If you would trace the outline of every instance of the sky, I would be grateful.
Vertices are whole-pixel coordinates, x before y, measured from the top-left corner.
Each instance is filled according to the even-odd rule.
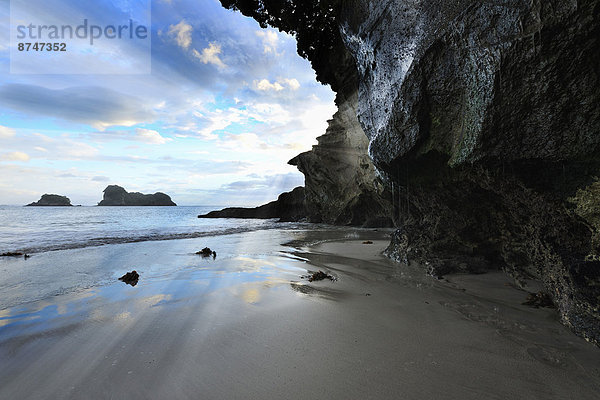
[[[151,4],[150,50],[119,45],[100,39],[88,50],[44,54],[16,52],[14,8],[12,21],[9,0],[0,1],[0,204],[20,205],[35,201],[44,193],[67,195],[73,204],[94,205],[102,199],[102,191],[108,184],[117,184],[129,190],[146,193],[165,192],[179,205],[255,206],[275,199],[278,194],[304,184],[303,176],[287,161],[300,153],[309,150],[325,129],[335,110],[333,91],[317,82],[309,62],[297,56],[295,38],[274,29],[261,29],[255,21],[235,12],[223,9],[217,0],[153,0]],[[55,4],[48,8],[29,7],[40,21],[63,20],[65,24],[85,18],[91,21],[121,21],[124,14],[141,15],[150,9],[145,0],[52,0]],[[52,60],[60,60],[61,71],[52,70]]]

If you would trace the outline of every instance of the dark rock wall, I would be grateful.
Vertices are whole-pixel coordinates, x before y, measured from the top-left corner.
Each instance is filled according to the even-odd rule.
[[[387,254],[401,261],[422,263],[433,275],[457,271],[482,272],[488,269],[504,269],[522,283],[524,278],[540,278],[559,309],[562,320],[578,334],[600,343],[600,265],[595,247],[598,225],[594,220],[596,181],[600,173],[600,0],[345,0],[311,1],[221,1],[244,5],[241,8],[249,16],[299,35],[299,53],[309,58],[322,82],[330,83],[337,93],[339,110],[319,145],[294,161],[306,175],[308,206],[326,222],[343,223],[349,198],[360,199],[377,192],[381,200],[391,191],[392,207],[381,207],[399,226]],[[365,169],[374,173],[359,172],[367,145],[357,134],[362,131],[369,140],[369,154],[377,170]],[[284,2],[290,15],[278,18],[273,13]],[[311,9],[294,26],[291,16]],[[373,201],[355,200],[360,211]],[[358,162],[345,162],[355,148]],[[362,129],[356,128],[355,111]]]
[[[371,142],[371,154],[378,166],[388,165],[410,153],[423,154],[435,150],[448,156],[450,166],[492,159],[505,161],[537,159],[558,161],[596,156],[600,142],[596,129],[600,123],[600,111],[597,105],[600,64],[598,50],[599,31],[597,1],[526,1],[522,0],[470,1],[420,1],[411,6],[409,1],[356,1],[363,7],[349,7],[345,18],[350,21],[342,24],[344,40],[356,59],[359,73],[359,118]],[[452,4],[462,5],[457,13]]]
[[[387,254],[404,262],[414,261],[426,265],[433,274],[461,271],[477,272],[490,268],[503,268],[517,278],[532,277],[542,280],[558,307],[564,322],[589,340],[600,341],[599,291],[600,270],[596,261],[589,199],[594,187],[585,189],[598,173],[600,156],[599,1],[390,1],[353,1],[340,18],[343,39],[356,59],[359,76],[359,119],[371,142],[370,153],[376,165],[395,184],[394,197],[401,228],[395,235]]]

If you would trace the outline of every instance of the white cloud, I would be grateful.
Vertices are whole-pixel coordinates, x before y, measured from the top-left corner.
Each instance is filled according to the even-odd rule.
[[[298,90],[300,87],[301,86],[297,79],[293,78],[291,79],[284,79],[285,84],[292,90]]]
[[[56,159],[63,160],[67,159],[72,160],[91,159],[98,155],[98,149],[84,142],[72,140],[66,134],[59,137],[52,137],[35,131],[34,133],[21,135],[19,141],[19,148],[24,149],[28,149],[32,148],[37,151],[48,154],[42,156],[48,159]],[[44,147],[34,145],[44,143]]]
[[[193,51],[194,56],[199,59],[202,63],[207,64],[212,64],[216,66],[221,69],[226,68],[226,66],[223,62],[219,57],[219,54],[221,54],[221,49],[220,45],[211,42],[208,47],[202,50],[202,53],[199,53],[195,48]]]
[[[292,119],[289,111],[284,108],[281,104],[273,103],[256,103],[248,106],[249,112],[247,116],[261,122],[272,124],[286,124]]]
[[[165,144],[173,139],[166,138],[160,135],[160,133],[154,130],[143,129],[138,127],[135,131],[136,133],[135,138],[139,141],[152,144]]]
[[[287,79],[287,78],[278,80],[272,83],[268,79],[256,80],[253,83],[253,85],[256,90],[263,91],[273,91],[278,92],[283,91],[286,87],[291,90],[294,91],[298,90],[301,86],[297,79],[293,78],[291,79]]]
[[[206,110],[198,111],[194,112],[194,116],[200,119],[202,123],[202,127],[200,128],[196,125],[188,127],[188,131],[207,140],[212,140],[219,139],[215,132],[223,130],[235,123],[243,122],[248,116],[248,111],[238,109],[230,106],[230,108],[223,110],[210,111]]]
[[[262,91],[280,91],[285,90],[283,86],[277,82],[272,83],[267,80],[268,79],[263,79],[259,81],[254,80],[254,86],[257,90]]]
[[[0,138],[9,138],[15,136],[15,130],[11,128],[0,125]]]
[[[169,25],[168,35],[175,40],[178,46],[182,48],[187,50],[190,46],[192,42],[192,35],[193,29],[191,25],[184,20],[175,25]]]
[[[14,152],[6,153],[0,155],[0,160],[7,161],[17,161],[26,162],[30,160],[30,156],[23,152],[18,151]]]
[[[255,32],[257,36],[261,38],[263,42],[263,51],[265,54],[270,53],[277,53],[277,48],[279,40],[277,32],[273,30],[263,30]]]

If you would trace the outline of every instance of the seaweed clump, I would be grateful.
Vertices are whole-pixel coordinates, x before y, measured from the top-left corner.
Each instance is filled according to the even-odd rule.
[[[337,279],[333,276],[326,273],[322,271],[314,272],[310,272],[309,270],[310,275],[300,277],[303,279],[308,279],[309,282],[320,281],[327,279],[331,280],[332,281],[336,281]]]

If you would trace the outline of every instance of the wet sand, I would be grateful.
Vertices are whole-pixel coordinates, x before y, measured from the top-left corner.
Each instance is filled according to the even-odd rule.
[[[517,290],[501,272],[475,276],[449,276],[440,281],[424,276],[420,268],[397,265],[380,255],[388,242],[385,232],[340,229],[333,231],[268,231],[199,239],[140,243],[44,253],[27,260],[1,260],[3,308],[0,312],[0,398],[5,399],[167,399],[571,399],[597,399],[600,392],[600,349],[584,341],[559,324],[555,311],[522,306],[527,293]],[[318,269],[335,276],[337,281],[310,282],[300,277]],[[142,276],[134,288],[115,279],[133,268]],[[200,258],[192,253],[207,245],[218,252],[217,260]],[[45,267],[40,277],[28,276]],[[23,304],[23,297],[36,299]]]

